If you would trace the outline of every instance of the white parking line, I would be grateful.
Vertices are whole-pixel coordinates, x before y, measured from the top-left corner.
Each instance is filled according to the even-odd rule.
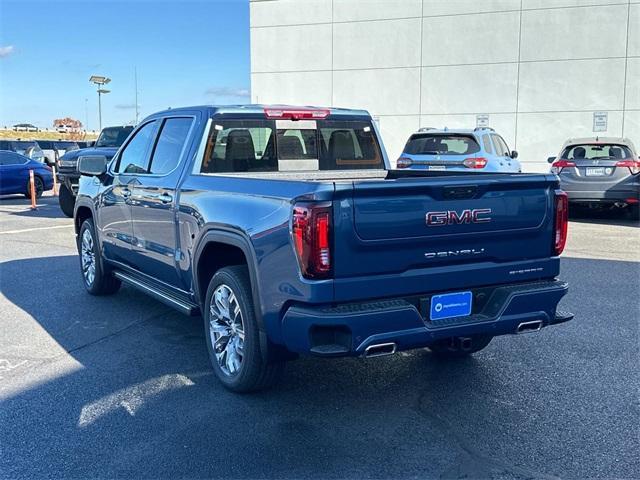
[[[65,228],[71,228],[75,225],[57,225],[59,226],[37,227],[33,228],[16,230],[0,231],[0,234],[13,234],[29,232],[34,231],[54,229]]]

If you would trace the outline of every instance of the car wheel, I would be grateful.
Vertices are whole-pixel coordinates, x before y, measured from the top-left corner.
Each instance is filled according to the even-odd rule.
[[[488,346],[493,337],[489,335],[475,335],[477,336],[465,337],[454,337],[441,340],[427,347],[438,357],[443,358],[461,358],[477,352]]]
[[[96,239],[94,225],[92,219],[88,219],[83,222],[77,239],[81,271],[84,286],[88,293],[95,295],[105,295],[114,293],[119,289],[121,284],[119,280],[112,276],[110,272],[105,271],[100,257],[100,253]]]
[[[63,213],[68,217],[72,218],[74,213],[75,199],[73,195],[66,185],[62,184],[60,187],[58,197],[60,207]]]
[[[38,176],[34,176],[34,180],[35,194],[36,198],[40,198],[42,195],[44,191],[44,183],[42,179]],[[26,198],[30,199],[31,197],[31,190],[30,181],[28,181],[27,184],[27,189],[25,194]]]
[[[250,280],[246,266],[234,266],[221,269],[212,277],[207,290],[205,308],[203,314],[206,342],[209,355],[215,374],[225,387],[234,392],[247,392],[260,390],[270,387],[278,381],[283,371],[284,361],[266,361],[267,355],[262,351],[257,321],[252,300]]]

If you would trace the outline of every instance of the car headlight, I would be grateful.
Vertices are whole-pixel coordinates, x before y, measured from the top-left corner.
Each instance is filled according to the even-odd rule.
[[[78,159],[63,159],[63,158],[58,160],[58,163],[60,167],[74,167],[78,164]]]

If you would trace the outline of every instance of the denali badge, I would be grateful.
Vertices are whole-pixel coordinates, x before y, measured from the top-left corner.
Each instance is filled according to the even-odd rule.
[[[426,213],[426,224],[429,226],[440,226],[456,224],[485,223],[492,221],[490,215],[492,211],[489,207],[482,209],[467,209],[463,210],[459,213],[456,211],[435,211]]]
[[[428,252],[424,254],[427,259],[452,257],[459,256],[466,256],[483,254],[486,250],[483,248],[477,249],[473,248],[471,249],[453,250],[434,252]]]

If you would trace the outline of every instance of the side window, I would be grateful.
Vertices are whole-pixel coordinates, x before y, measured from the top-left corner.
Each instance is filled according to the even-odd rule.
[[[156,128],[156,121],[151,121],[138,130],[122,152],[120,156],[116,170],[117,173],[137,174],[142,174],[147,173],[148,157],[149,151],[154,135]]]
[[[500,136],[498,136],[498,138],[503,148],[504,154],[505,156],[509,157],[510,155],[510,150],[504,139]]]
[[[265,120],[237,120],[219,121],[214,120],[210,135],[207,144],[200,173],[256,172],[278,171],[278,164],[275,153],[273,122]]]
[[[492,137],[496,152],[497,155],[504,156],[509,156],[509,150],[506,144],[502,138],[499,135],[493,134]]]
[[[491,154],[493,153],[493,151],[489,135],[483,135],[483,145],[486,152],[486,153]]]
[[[16,154],[12,152],[2,152],[0,155],[0,165],[18,165],[27,163],[27,159]]]
[[[493,138],[493,144],[495,145],[496,149],[496,154],[499,155],[503,155],[501,156],[506,157],[510,156],[509,147],[507,147],[507,143],[504,141],[500,135],[491,135]]]
[[[168,118],[163,123],[151,160],[150,173],[155,174],[165,174],[170,172],[175,169],[178,164],[186,140],[193,121],[193,118]]]

